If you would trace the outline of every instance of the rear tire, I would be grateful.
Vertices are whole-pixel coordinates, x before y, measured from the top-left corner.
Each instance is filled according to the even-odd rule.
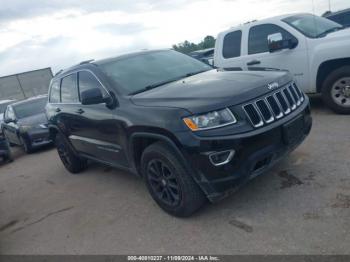
[[[70,147],[70,146],[61,134],[57,134],[56,139],[56,146],[58,154],[63,164],[67,170],[71,173],[75,174],[80,172],[87,168],[87,160],[80,157],[76,155]]]
[[[328,75],[322,85],[322,97],[325,104],[335,112],[339,114],[350,114],[350,66],[344,66],[335,70]]]
[[[152,197],[155,201],[163,210],[172,215],[180,217],[186,217],[191,215],[201,207],[206,201],[206,197],[191,176],[180,159],[171,147],[162,142],[157,142],[146,148],[142,155],[141,162],[141,169],[148,189]]]

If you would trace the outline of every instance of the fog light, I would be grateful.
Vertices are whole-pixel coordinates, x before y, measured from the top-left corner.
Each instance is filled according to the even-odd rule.
[[[227,151],[215,152],[210,154],[209,157],[210,162],[215,166],[219,166],[224,165],[230,162],[234,156],[235,152],[235,150],[225,150]]]

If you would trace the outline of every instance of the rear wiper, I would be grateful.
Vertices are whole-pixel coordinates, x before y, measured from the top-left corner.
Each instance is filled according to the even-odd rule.
[[[330,33],[344,29],[346,27],[334,27],[336,28],[332,28],[327,30],[316,36],[316,38],[322,37],[325,36]]]
[[[131,93],[128,95],[136,95],[136,94],[144,92],[155,88],[172,82],[182,79],[184,77],[178,77],[168,80],[163,81],[153,84],[147,86],[141,89]]]

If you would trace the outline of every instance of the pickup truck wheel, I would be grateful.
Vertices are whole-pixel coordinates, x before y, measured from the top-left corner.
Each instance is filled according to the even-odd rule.
[[[162,209],[172,215],[180,217],[184,217],[189,216],[201,207],[205,203],[206,199],[203,193],[187,171],[184,166],[171,148],[164,143],[158,142],[147,147],[143,153],[141,161],[141,166],[145,181],[151,196]]]
[[[324,101],[331,109],[337,113],[342,114],[350,114],[350,66],[345,66],[335,70],[328,75],[323,84],[322,89],[322,97]]]
[[[80,157],[76,155],[67,143],[65,139],[61,136],[63,135],[58,134],[56,137],[56,146],[58,154],[60,158],[66,169],[70,172],[74,174],[78,173],[85,169],[87,166],[87,160]]]

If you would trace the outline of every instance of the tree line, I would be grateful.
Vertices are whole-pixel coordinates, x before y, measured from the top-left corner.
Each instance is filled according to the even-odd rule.
[[[213,48],[215,45],[215,39],[213,36],[207,35],[202,41],[197,44],[190,42],[186,40],[184,42],[177,44],[173,45],[172,48],[177,51],[187,54],[192,52],[195,51],[209,48]]]

